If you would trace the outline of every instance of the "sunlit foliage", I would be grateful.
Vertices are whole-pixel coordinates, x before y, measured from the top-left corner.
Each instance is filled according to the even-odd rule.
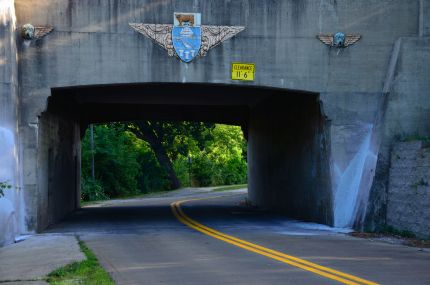
[[[142,193],[169,190],[169,183],[165,169],[161,166],[149,143],[136,136],[134,131],[135,126],[131,123],[113,123],[94,126],[94,144],[95,180],[91,176],[91,156],[90,137],[88,129],[82,143],[82,199],[87,201],[137,195]],[[170,123],[150,122],[172,164],[173,168],[183,187],[192,186],[210,186],[246,183],[247,178],[246,149],[246,143],[240,127],[233,126],[183,122],[179,123]]]

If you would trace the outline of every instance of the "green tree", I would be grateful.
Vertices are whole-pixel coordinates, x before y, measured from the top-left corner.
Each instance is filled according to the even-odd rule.
[[[246,183],[247,176],[246,153],[246,143],[240,127],[189,122],[156,122],[140,121],[132,123],[118,123],[95,125],[94,130],[94,138],[95,180],[91,176],[91,150],[88,130],[82,142],[82,199],[87,200],[94,200],[133,195],[137,194],[177,188],[181,185],[205,186],[214,185],[239,184]],[[192,164],[188,164],[188,157],[192,157]],[[192,178],[190,182],[190,173]]]
[[[204,141],[203,148],[198,147],[196,142],[192,142],[192,138],[188,138],[191,142],[189,142],[189,153],[192,157],[191,174],[193,181],[192,185],[201,186],[239,184],[246,183],[247,178],[246,147],[246,143],[241,128],[237,126],[222,125],[218,124],[213,127],[205,130],[206,134],[201,137],[211,138]],[[187,176],[188,169],[187,165],[188,161],[186,157],[180,154],[174,165],[180,179],[189,183]]]
[[[91,181],[91,150],[89,146],[89,135],[84,136],[82,151],[82,193],[85,200],[97,198],[103,199],[107,197],[115,197],[127,195],[131,195],[139,193],[138,184],[138,177],[141,172],[141,166],[138,162],[139,155],[136,136],[126,131],[126,127],[122,124],[105,124],[94,126],[94,135],[95,147],[94,152],[96,181]]]
[[[213,124],[208,124],[196,122],[169,122],[147,121],[136,121],[129,129],[139,138],[148,142],[155,154],[160,165],[166,171],[170,184],[170,189],[176,189],[180,187],[181,183],[173,166],[173,162],[178,159],[178,155],[187,156],[191,149],[196,147],[203,148],[206,141],[211,139],[210,134],[206,130],[213,128]]]

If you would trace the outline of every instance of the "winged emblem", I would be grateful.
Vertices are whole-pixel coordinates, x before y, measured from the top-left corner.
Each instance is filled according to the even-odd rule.
[[[241,26],[202,26],[202,45],[199,53],[201,57],[202,56],[206,56],[208,51],[214,47],[231,38],[245,29],[245,27]]]
[[[154,41],[158,45],[167,51],[169,56],[175,56],[180,58],[186,62],[190,62],[183,59],[181,55],[177,52],[174,46],[174,40],[172,37],[172,32],[174,28],[174,25],[168,24],[155,24],[133,23],[128,24],[136,31]],[[201,45],[196,55],[201,56],[206,56],[209,50],[231,38],[245,29],[245,27],[239,26],[211,26],[201,25]]]
[[[164,49],[168,51],[168,56],[174,56],[175,52],[173,46],[172,35],[172,31],[173,25],[161,24],[153,24],[133,23],[128,24],[135,30],[140,33],[144,35],[152,40],[157,44]]]
[[[321,34],[317,35],[317,38],[322,42],[330,47],[345,48],[355,43],[359,40],[361,39],[361,35],[355,34],[346,34],[339,32],[335,34]]]
[[[53,27],[49,26],[34,26],[30,24],[26,24],[21,27],[21,36],[26,40],[33,40],[33,39],[37,40],[42,38],[48,34],[53,31]]]

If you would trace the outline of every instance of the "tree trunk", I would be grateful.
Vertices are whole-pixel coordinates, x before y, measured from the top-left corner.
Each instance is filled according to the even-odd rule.
[[[151,125],[146,121],[135,121],[136,124],[140,131],[140,133],[135,133],[138,137],[144,140],[149,143],[156,156],[157,159],[161,167],[165,170],[168,175],[168,178],[170,182],[170,189],[177,189],[181,187],[180,182],[174,170],[171,162],[165,150],[157,136],[155,131]]]

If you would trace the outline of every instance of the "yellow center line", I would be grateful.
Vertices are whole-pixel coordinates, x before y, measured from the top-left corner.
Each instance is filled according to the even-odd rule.
[[[207,235],[247,250],[276,260],[302,269],[339,282],[344,284],[353,285],[377,285],[377,283],[370,281],[342,272],[326,267],[289,255],[234,237],[215,230],[197,222],[189,217],[182,211],[181,206],[182,203],[199,200],[215,198],[219,198],[220,196],[216,197],[193,199],[179,201],[171,203],[171,208],[173,213],[178,220],[189,227],[194,229]]]

